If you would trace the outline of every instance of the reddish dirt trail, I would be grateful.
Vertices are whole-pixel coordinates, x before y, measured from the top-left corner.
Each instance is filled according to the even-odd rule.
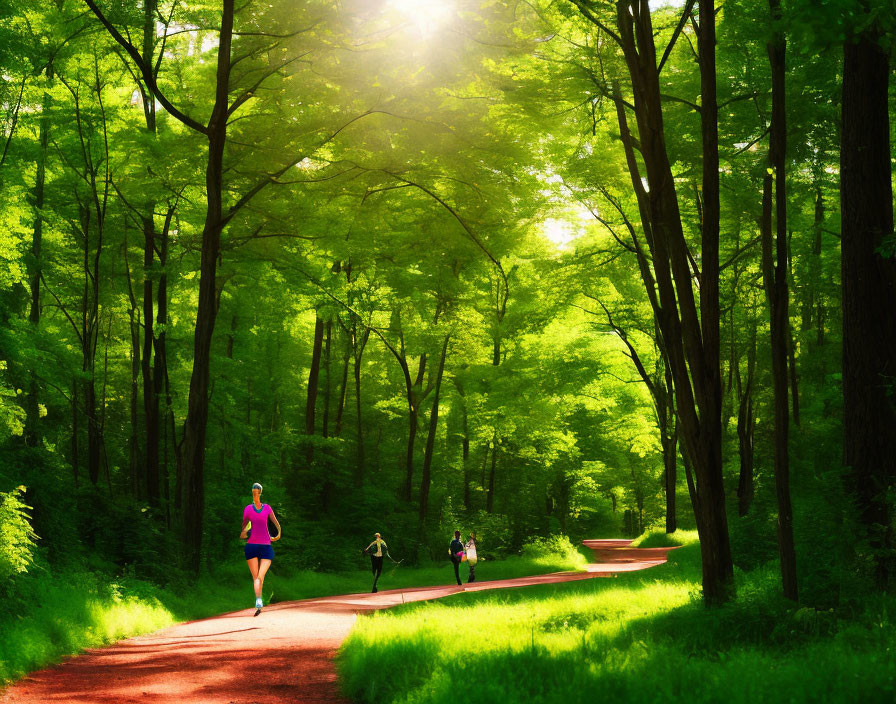
[[[182,702],[189,704],[267,704],[297,702],[309,704],[347,702],[339,693],[332,659],[360,613],[412,601],[428,600],[462,592],[516,587],[581,580],[648,568],[663,563],[670,548],[639,549],[627,547],[631,541],[597,540],[584,542],[594,551],[599,562],[589,565],[586,572],[565,572],[457,586],[445,586],[383,591],[376,594],[355,594],[279,603],[266,607],[259,617],[253,618],[253,608],[177,625],[148,635],[131,638],[101,649],[89,650],[57,666],[33,673],[0,696],[0,703],[45,704],[56,702],[115,704]]]

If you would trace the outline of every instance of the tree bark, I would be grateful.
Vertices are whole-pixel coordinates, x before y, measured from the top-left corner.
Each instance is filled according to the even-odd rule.
[[[677,431],[669,434],[663,433],[661,438],[664,462],[664,487],[666,498],[666,533],[674,533],[677,529],[676,504],[677,436]]]
[[[144,271],[143,290],[143,318],[144,324],[141,363],[143,386],[144,418],[146,431],[145,446],[145,461],[146,495],[149,505],[154,508],[158,507],[160,494],[159,473],[159,447],[160,443],[159,422],[159,401],[153,376],[154,317],[154,300],[152,274],[155,242],[155,226],[152,212],[147,216],[143,216],[144,255],[143,264]]]
[[[81,347],[82,355],[82,393],[84,397],[84,411],[87,422],[87,455],[88,475],[92,485],[96,486],[100,477],[102,452],[102,433],[98,417],[96,390],[96,352],[99,333],[99,288],[100,284],[99,267],[103,247],[104,209],[98,207],[96,225],[92,227],[89,208],[79,207],[81,231],[84,238],[83,257],[82,261],[84,280],[82,295]],[[97,233],[95,244],[92,240],[90,232],[95,227]],[[96,183],[93,183],[95,197]]]
[[[72,399],[71,403],[72,415],[71,456],[74,484],[77,489],[79,485],[80,452],[79,441],[79,431],[78,386],[77,382],[73,380],[72,387]]]
[[[769,0],[770,15],[774,26],[768,48],[772,80],[772,116],[770,130],[769,161],[772,168],[765,174],[763,192],[762,241],[763,276],[770,310],[772,364],[775,418],[774,464],[778,519],[778,543],[783,592],[785,597],[797,602],[798,593],[789,472],[789,427],[790,411],[788,395],[788,341],[790,336],[789,313],[786,169],[786,123],[785,100],[786,42],[777,25],[781,20],[780,0]],[[775,262],[772,253],[772,180],[774,176],[774,180]]]
[[[315,427],[316,405],[319,387],[319,375],[323,341],[324,321],[316,314],[311,364],[309,372],[306,401],[305,420],[305,435],[309,438],[315,435]],[[304,456],[306,469],[310,469],[314,459],[314,447],[310,439],[306,444]],[[295,481],[298,485],[298,476]]]
[[[180,461],[184,494],[183,498],[185,554],[187,565],[198,573],[200,565],[204,508],[204,461],[208,416],[211,343],[217,314],[216,271],[220,250],[220,239],[223,226],[223,159],[227,133],[228,88],[231,63],[230,58],[233,32],[234,0],[222,0],[221,29],[219,39],[214,108],[207,127],[208,149],[206,173],[207,208],[202,237],[198,307],[194,335],[194,356]]]
[[[753,443],[755,424],[753,408],[753,388],[755,371],[756,351],[756,329],[754,324],[751,339],[751,344],[748,354],[746,381],[741,380],[739,368],[737,372],[737,382],[739,401],[737,428],[739,446],[740,468],[737,493],[738,499],[738,511],[740,518],[747,515],[754,496],[754,485],[753,481],[754,465],[754,450]]]
[[[844,462],[848,465],[862,523],[867,530],[874,553],[876,579],[882,588],[890,584],[896,572],[893,555],[894,542],[891,509],[886,496],[896,477],[896,407],[891,393],[896,370],[896,259],[884,256],[880,248],[886,238],[893,236],[893,202],[888,91],[891,58],[882,46],[883,31],[876,19],[871,25],[847,40],[844,50],[841,133],[842,302],[843,326]]]
[[[160,236],[159,259],[160,269],[159,280],[157,285],[156,326],[154,337],[153,393],[157,415],[156,422],[156,433],[159,434],[161,425],[164,437],[164,455],[162,462],[163,495],[165,504],[166,525],[170,527],[170,489],[168,455],[167,422],[169,415],[172,414],[170,391],[168,386],[167,359],[168,294],[167,287],[167,271],[169,234],[174,207],[170,205]],[[158,411],[163,392],[165,392],[165,406],[164,413]]]
[[[129,405],[130,430],[128,443],[129,457],[129,481],[133,498],[140,499],[145,485],[139,461],[139,444],[138,413],[139,383],[141,367],[140,328],[139,314],[129,262],[127,234],[123,244],[123,254],[130,306],[128,311],[129,319],[131,359],[131,371]]]
[[[324,388],[324,406],[322,420],[322,437],[326,439],[329,435],[329,422],[331,395],[331,334],[332,322],[328,319],[325,329],[324,362],[325,385]]]
[[[799,375],[795,353],[795,342],[793,337],[792,328],[788,319],[787,346],[787,352],[790,388],[791,406],[794,426],[800,427]]]
[[[493,513],[494,509],[495,479],[496,475],[496,465],[498,449],[497,446],[497,436],[495,436],[493,440],[493,445],[491,457],[491,462],[488,480],[487,496],[486,501],[486,510],[489,514]]]
[[[52,99],[49,92],[45,92],[42,100],[39,133],[39,149],[36,169],[34,197],[35,220],[34,218],[31,254],[32,260],[29,273],[30,303],[29,320],[34,334],[38,331],[40,323],[40,284],[42,267],[41,256],[45,191],[46,165],[50,131],[50,111],[52,107]],[[37,447],[40,441],[39,416],[39,391],[35,372],[32,368],[29,372],[29,390],[26,405],[26,418],[24,436],[26,446]],[[46,70],[47,82],[52,81],[53,74],[52,63]]]
[[[666,147],[654,33],[648,0],[626,0],[616,5],[619,39],[631,78],[638,129],[639,150],[645,166],[647,188],[643,184],[627,120],[625,103],[614,87],[617,116],[633,188],[638,198],[643,228],[651,256],[652,272],[638,243],[639,266],[661,333],[660,338],[672,371],[680,439],[701,545],[704,599],[708,606],[731,600],[735,591],[722,476],[721,439],[721,389],[719,335],[719,211],[718,144],[715,53],[715,8],[712,0],[700,0],[698,40],[701,75],[701,130],[703,150],[703,202],[699,314],[693,291],[691,260],[684,234],[672,170]]]
[[[664,472],[666,499],[666,533],[672,533],[677,530],[676,495],[677,485],[678,430],[675,416],[674,393],[674,385],[670,367],[667,360],[663,358],[663,378],[664,382],[662,398],[663,416],[661,435],[664,440],[663,444],[664,456]],[[660,345],[656,346],[661,349]]]
[[[356,418],[356,457],[355,480],[356,486],[362,486],[365,478],[365,454],[361,394],[361,365],[363,353],[369,338],[370,330],[365,329],[360,341],[356,346],[353,371],[355,384]]]
[[[322,438],[329,438],[329,419],[331,395],[331,334],[332,322],[328,320],[325,327],[325,338],[323,354],[324,376],[324,405],[322,419]],[[334,486],[332,479],[332,453],[327,447],[323,452],[325,460],[324,475],[321,492],[322,498],[322,509],[325,514],[329,512],[331,503]]]
[[[431,409],[427,439],[425,449],[421,478],[421,483],[419,495],[419,519],[422,526],[427,516],[429,494],[431,481],[431,469],[434,451],[434,445],[438,421],[440,392],[450,334],[446,334],[441,351],[440,359],[435,381],[433,404]]]
[[[144,207],[142,218],[144,245],[143,313],[144,333],[141,367],[143,386],[145,437],[145,452],[144,465],[146,485],[146,498],[151,507],[158,508],[160,501],[160,451],[161,433],[160,398],[164,373],[158,358],[154,327],[153,270],[156,244],[155,203],[150,199]],[[152,66],[156,34],[157,0],[145,0],[143,4],[144,16],[142,43],[142,56],[145,64]],[[148,90],[141,87],[142,100],[146,129],[152,136],[156,134],[155,100]],[[166,226],[170,221],[170,210]]]
[[[405,377],[406,387],[406,397],[408,405],[408,437],[406,446],[405,469],[405,482],[403,490],[403,497],[405,501],[410,502],[412,497],[413,489],[414,459],[415,440],[419,425],[419,405],[425,395],[421,393],[427,358],[425,353],[420,356],[417,375],[415,380],[411,382],[407,361],[402,347],[401,355],[399,360],[402,366]]]
[[[349,359],[349,354],[345,353],[343,359],[343,364],[341,378],[339,395],[337,403],[336,419],[335,424],[334,436],[338,438],[341,434],[345,402],[347,390]]]
[[[470,468],[469,463],[470,449],[468,417],[466,405],[466,398],[460,381],[455,377],[454,383],[460,397],[460,408],[462,419],[462,456],[463,478],[463,503],[465,510],[469,511],[471,509],[470,500]]]

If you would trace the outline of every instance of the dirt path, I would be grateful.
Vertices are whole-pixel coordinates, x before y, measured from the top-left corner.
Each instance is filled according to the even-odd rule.
[[[0,702],[32,703],[71,702],[99,704],[182,702],[186,704],[258,704],[346,702],[339,694],[332,659],[360,613],[408,602],[432,599],[463,592],[573,581],[644,569],[663,563],[670,548],[639,549],[627,547],[631,541],[595,540],[584,543],[595,552],[598,562],[579,573],[567,572],[471,584],[384,591],[374,594],[354,594],[273,604],[255,619],[251,608],[199,621],[183,623],[151,634],[130,638],[105,648],[89,650],[55,667],[35,672],[0,695]]]

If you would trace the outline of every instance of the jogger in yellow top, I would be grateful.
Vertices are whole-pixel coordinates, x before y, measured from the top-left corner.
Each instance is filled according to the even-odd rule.
[[[382,540],[380,533],[376,533],[374,541],[365,548],[363,552],[370,555],[371,561],[372,571],[374,578],[372,593],[378,592],[377,586],[377,582],[382,572],[384,554],[388,556],[388,547],[385,541]],[[376,549],[371,553],[372,547]]]

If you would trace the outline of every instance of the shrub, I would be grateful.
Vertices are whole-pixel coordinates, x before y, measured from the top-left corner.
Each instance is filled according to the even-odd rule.
[[[649,548],[660,547],[670,547],[697,544],[699,541],[696,530],[678,530],[670,534],[666,533],[664,529],[658,528],[654,528],[646,531],[632,541],[631,547]]]
[[[9,584],[9,578],[17,574],[26,572],[33,563],[34,551],[38,537],[32,529],[27,511],[31,508],[25,504],[22,499],[25,489],[23,485],[7,493],[0,493],[0,578],[4,583]]]
[[[553,562],[559,557],[563,561],[569,563],[578,569],[583,569],[588,562],[584,556],[565,534],[534,538],[523,547],[523,556],[536,562],[549,560]]]

